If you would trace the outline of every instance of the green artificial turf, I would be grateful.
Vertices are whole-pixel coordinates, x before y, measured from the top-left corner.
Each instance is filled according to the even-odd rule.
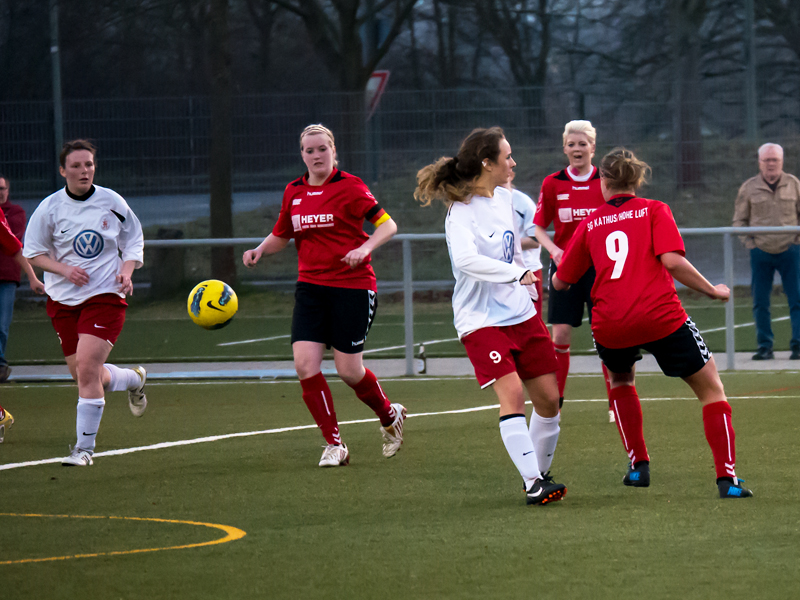
[[[292,298],[287,295],[250,291],[246,289],[240,298],[240,311],[227,327],[212,332],[196,326],[188,317],[182,297],[156,302],[139,299],[131,302],[124,329],[111,355],[112,360],[121,364],[156,362],[262,360],[288,360],[292,359],[290,342]],[[42,306],[26,306],[16,312],[9,335],[7,357],[11,365],[61,363],[63,359],[56,335]],[[414,307],[414,338],[416,344],[424,343],[428,357],[466,357],[463,345],[458,342],[452,322],[452,310],[449,300],[438,296],[429,301],[416,301]],[[381,303],[366,346],[367,356],[378,358],[400,358],[404,357],[405,331],[404,307],[401,301],[387,301]],[[694,320],[712,351],[721,353],[725,351],[725,305],[696,295],[684,295],[683,302],[688,313]],[[755,332],[749,298],[743,298],[735,304],[736,351],[756,351]],[[773,309],[775,350],[788,350],[791,331],[787,305],[776,300]],[[572,354],[594,354],[589,324],[585,322],[582,326],[573,330]]]
[[[724,374],[723,378],[734,409],[739,474],[755,492],[754,499],[722,501],[717,497],[711,453],[703,436],[701,408],[684,383],[658,375],[638,377],[653,481],[648,489],[627,488],[621,483],[626,457],[615,426],[608,423],[602,379],[590,376],[570,378],[553,475],[569,487],[565,500],[545,507],[526,507],[520,479],[499,440],[496,408],[453,414],[429,414],[494,405],[494,394],[469,379],[388,380],[381,383],[392,401],[407,405],[406,443],[394,459],[382,458],[377,422],[351,422],[375,417],[342,382],[331,381],[343,438],[353,454],[350,467],[323,470],[316,467],[324,441],[313,427],[96,458],[94,467],[68,469],[54,463],[0,470],[0,513],[136,517],[226,525],[247,532],[241,540],[195,548],[0,565],[5,598],[32,598],[292,598],[349,599],[398,598],[726,598],[734,596],[789,598],[795,595],[800,554],[800,495],[796,484],[800,387],[794,374]],[[148,384],[149,411],[139,420],[129,415],[124,393],[108,394],[97,452],[213,436],[312,425],[296,382],[250,383],[230,381]],[[224,537],[224,532],[197,525],[125,520],[0,516],[0,562],[196,544]],[[18,420],[0,447],[0,466],[63,456],[74,437],[75,391],[73,386],[5,384],[1,401]]]

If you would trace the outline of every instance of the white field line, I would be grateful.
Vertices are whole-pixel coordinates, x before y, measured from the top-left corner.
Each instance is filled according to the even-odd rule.
[[[722,327],[713,328],[711,329],[701,330],[700,333],[703,334],[714,332],[725,331],[728,327],[724,326]],[[734,329],[753,326],[756,324],[753,322],[749,322],[745,323],[734,325]],[[773,322],[780,321],[785,321],[790,319],[790,316],[786,316],[782,317],[777,317],[772,319]],[[595,347],[591,347],[590,351],[595,351]],[[582,321],[588,322],[588,317]]]
[[[317,428],[317,424],[311,424],[256,431],[232,433],[170,442],[164,442],[150,445],[99,452],[94,454],[95,457],[115,456],[144,451],[157,450],[174,447],[221,441],[227,439],[304,430]],[[469,408],[445,411],[408,414],[407,418],[456,414],[464,414],[489,410],[498,409],[500,404],[492,404]],[[0,465],[0,471],[47,464],[60,463],[64,457],[5,464]],[[756,396],[728,397],[732,399],[743,399],[752,400],[796,398],[800,396]],[[684,401],[697,399],[694,397],[667,397],[663,398],[640,398],[644,402],[667,401],[679,400]],[[340,422],[339,425],[348,425],[379,422],[378,418],[370,418]],[[569,403],[578,403],[589,402],[608,403],[608,398],[582,399],[570,400]],[[530,405],[530,400],[525,403]]]
[[[722,331],[726,330],[725,326],[721,327],[705,330],[700,331],[701,334],[706,333]],[[734,325],[734,329],[745,327],[753,326],[756,324],[753,322],[749,322],[745,323]],[[786,316],[782,317],[772,318],[772,322],[779,321],[785,321],[790,319],[790,316]]]
[[[232,346],[237,345],[254,343],[279,339],[288,338],[290,337],[290,334],[283,334],[285,335],[271,336],[273,337],[260,338],[245,340],[230,342],[215,344],[219,347]]]
[[[384,351],[392,350],[401,349],[405,348],[405,344],[401,345],[365,350],[362,354],[371,354]],[[439,340],[434,340],[421,342],[413,344],[416,347],[422,345],[430,345],[449,342],[458,341],[458,337],[454,338],[451,338]]]
[[[431,376],[401,377],[392,377],[380,378],[381,382],[423,383],[437,381],[475,380],[473,375],[462,375],[460,376],[445,376],[435,377]],[[230,381],[210,380],[179,380],[177,381],[158,381],[148,382],[148,388],[159,386],[199,386],[230,385]],[[75,388],[75,383],[34,382],[29,384],[16,384],[12,389],[42,389]],[[244,380],[236,381],[236,385],[260,385],[297,384],[297,380],[291,379],[265,379],[261,380]],[[776,374],[775,370],[741,370],[737,371],[727,371],[720,373],[724,377],[731,375],[743,375],[748,376],[757,375]],[[599,371],[595,373],[570,373],[569,378],[596,378],[603,375]],[[663,373],[654,371],[655,372],[636,372],[636,379],[647,377],[664,377]],[[800,370],[781,370],[780,374],[800,374]],[[344,383],[337,379],[332,379],[329,384],[335,385]],[[577,402],[588,402],[594,400],[573,400]]]

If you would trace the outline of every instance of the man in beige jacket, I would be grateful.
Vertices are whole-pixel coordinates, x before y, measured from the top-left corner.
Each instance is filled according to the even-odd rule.
[[[800,237],[794,233],[780,234],[761,234],[741,236],[741,240],[750,251],[752,276],[751,285],[753,300],[753,312],[756,326],[758,349],[752,360],[766,360],[774,358],[770,308],[770,298],[775,270],[779,273],[789,305],[792,335],[790,345],[792,360],[800,360],[800,248],[798,244]],[[797,226],[800,222],[800,181],[797,177],[783,172],[783,149],[779,144],[768,143],[761,146],[758,151],[758,160],[760,174],[747,180],[740,188],[736,201],[733,226]]]

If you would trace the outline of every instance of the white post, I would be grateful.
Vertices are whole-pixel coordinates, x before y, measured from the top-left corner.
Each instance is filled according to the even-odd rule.
[[[403,278],[404,300],[405,334],[405,345],[406,375],[411,376],[415,375],[414,361],[413,294],[412,262],[411,243],[409,239],[402,239],[403,259]]]
[[[730,288],[731,292],[730,300],[726,304],[725,310],[726,332],[726,344],[727,370],[735,370],[735,332],[734,293],[734,279],[733,238],[731,233],[723,233],[724,272],[724,277],[726,285]]]

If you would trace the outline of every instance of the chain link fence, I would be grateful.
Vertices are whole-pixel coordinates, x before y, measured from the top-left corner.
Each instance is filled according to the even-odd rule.
[[[574,118],[591,119],[598,131],[598,157],[617,144],[629,147],[653,167],[652,182],[641,194],[669,202],[680,227],[729,226],[736,192],[743,180],[757,173],[755,149],[760,142],[745,140],[745,95],[741,85],[711,81],[704,83],[701,105],[677,107],[670,99],[670,90],[653,88],[642,94],[642,83],[591,89],[531,88],[386,91],[374,116],[367,121],[364,95],[343,93],[287,94],[236,97],[233,106],[233,190],[234,236],[264,238],[276,220],[284,186],[305,170],[299,155],[298,134],[308,123],[323,122],[335,132],[341,168],[362,177],[405,233],[443,232],[444,207],[419,208],[412,198],[417,170],[441,156],[454,154],[464,136],[474,127],[498,125],[504,128],[518,164],[515,185],[536,199],[542,178],[566,165],[561,146],[563,123]],[[87,136],[99,146],[96,182],[122,193],[142,221],[147,239],[208,238],[210,104],[206,97],[173,98],[70,100],[64,102],[64,140]],[[0,103],[0,171],[11,179],[11,200],[22,204],[29,216],[42,199],[63,184],[55,166],[52,106],[49,102]],[[800,98],[762,90],[759,97],[760,140],[780,142],[786,148],[786,172],[800,172]],[[440,243],[424,242],[415,253],[415,278],[433,281],[450,279],[448,258]],[[184,255],[148,256],[148,266],[174,260],[183,277],[192,282],[210,275],[209,249],[193,248]],[[719,240],[712,237],[691,239],[689,255],[712,271],[721,264]],[[382,249],[375,258],[378,275],[389,281],[401,280],[399,246]],[[287,252],[270,267],[270,278],[293,280],[296,267],[292,256]],[[690,138],[675,120],[676,113],[689,119]],[[147,270],[137,275],[138,281],[150,281]],[[745,255],[738,258],[745,281]],[[241,279],[254,278],[254,273],[241,270]]]

